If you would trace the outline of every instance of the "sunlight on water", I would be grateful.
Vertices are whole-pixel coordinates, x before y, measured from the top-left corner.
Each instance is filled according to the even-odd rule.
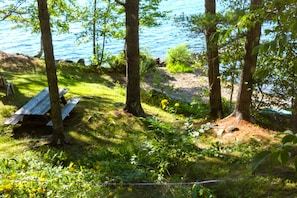
[[[161,10],[166,11],[173,10],[170,14],[170,20],[162,21],[162,25],[158,27],[148,28],[144,28],[140,33],[140,47],[148,50],[155,57],[165,58],[168,49],[182,43],[187,43],[195,53],[204,50],[205,43],[203,35],[201,35],[195,38],[191,38],[188,36],[188,32],[176,26],[176,25],[173,21],[173,17],[185,14],[189,15],[202,13],[204,10],[204,0],[168,0],[161,3]],[[10,53],[21,53],[33,56],[39,52],[40,44],[40,35],[34,34],[32,35],[29,30],[21,29],[12,29],[13,25],[9,22],[5,21],[1,21],[0,30],[0,50]],[[85,43],[78,45],[75,34],[81,31],[80,26],[77,24],[72,26],[69,34],[56,35],[58,34],[53,33],[53,40],[55,56],[56,59],[69,59],[75,61],[81,58],[89,60],[92,53],[92,43]],[[116,54],[123,50],[124,43],[123,40],[111,40],[106,45],[106,51]]]

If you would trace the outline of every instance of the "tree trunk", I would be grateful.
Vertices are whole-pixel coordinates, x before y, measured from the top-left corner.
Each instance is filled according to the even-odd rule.
[[[139,0],[126,0],[125,6],[126,18],[126,68],[127,87],[126,94],[126,102],[124,110],[136,116],[144,116],[144,112],[141,105],[140,94],[140,81],[139,66],[140,62],[139,57]]]
[[[292,126],[292,131],[293,129],[294,133],[297,133],[297,94],[295,94],[294,98],[292,100],[292,116],[291,120]]]
[[[216,24],[209,24],[211,25],[207,28],[205,33],[206,37],[207,53],[208,71],[208,75],[210,94],[210,116],[215,119],[217,118],[221,118],[222,116],[221,89],[220,80],[219,62],[217,40],[214,35],[216,32]],[[214,0],[205,0],[205,13],[207,14],[211,14],[215,15],[216,13],[216,1]]]
[[[97,48],[97,36],[96,31],[97,15],[97,0],[94,0],[93,5],[94,6],[93,11],[93,22],[92,26],[93,24],[92,30],[93,36],[92,34],[93,39],[92,37],[93,41],[93,57],[96,61],[96,63],[98,62],[97,59],[98,59]]]
[[[256,22],[254,26],[250,28],[247,32],[247,36],[245,46],[245,53],[243,62],[243,66],[241,74],[241,79],[239,89],[236,106],[233,115],[237,117],[238,120],[245,120],[250,121],[250,110],[251,100],[253,88],[253,75],[256,69],[257,59],[258,54],[253,52],[254,48],[259,45],[260,38],[261,32],[261,22]],[[258,7],[262,4],[262,0],[251,0],[251,11]]]
[[[43,48],[42,37],[41,35],[40,42],[40,50],[37,55],[36,55],[33,57],[41,58],[42,55],[44,50]]]
[[[53,144],[65,143],[65,139],[63,127],[63,123],[61,114],[60,101],[58,91],[58,85],[57,81],[56,70],[52,40],[51,32],[50,27],[50,20],[47,5],[47,0],[38,0],[38,5],[40,25],[43,45],[44,47],[44,53],[46,66],[46,70],[49,90],[50,97],[51,111],[51,115],[53,123]]]

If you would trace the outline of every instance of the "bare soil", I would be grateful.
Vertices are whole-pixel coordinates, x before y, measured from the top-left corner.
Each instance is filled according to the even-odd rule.
[[[146,75],[143,84],[142,82],[142,87],[146,89],[155,89],[159,91],[164,92],[174,98],[187,102],[191,102],[196,99],[201,99],[207,101],[208,99],[207,94],[209,90],[208,87],[208,78],[204,69],[199,69],[192,73],[177,73],[175,74],[169,73],[165,67],[159,67],[153,72]],[[225,83],[222,83],[222,89],[221,93],[223,97],[229,100],[231,92],[231,89],[229,85]],[[235,85],[235,90],[233,94],[232,100],[234,101],[238,88]]]
[[[2,69],[8,71],[23,71],[25,72],[30,71],[34,71],[36,70],[36,66],[40,66],[42,63],[42,61],[40,59],[32,57],[22,54],[11,54],[0,51],[0,69]]]
[[[146,76],[142,85],[146,89],[155,89],[166,93],[172,97],[182,100],[186,102],[191,102],[197,98],[203,99],[204,101],[208,100],[207,94],[208,90],[208,79],[205,71],[199,70],[193,73],[185,73],[171,74],[164,68],[158,68],[157,71]],[[255,124],[243,120],[239,121],[233,116],[228,117],[211,123],[215,126],[214,132],[220,142],[224,143],[241,142],[246,142],[252,139],[260,141],[265,141],[269,142],[274,141],[276,136],[277,132],[263,128]],[[223,97],[229,100],[231,92],[230,86],[226,83],[222,83],[222,91],[221,93]],[[235,89],[233,94],[232,101],[235,101],[237,95],[238,89],[238,85],[235,85]],[[236,128],[236,130],[232,132],[228,132],[227,128],[230,127]]]

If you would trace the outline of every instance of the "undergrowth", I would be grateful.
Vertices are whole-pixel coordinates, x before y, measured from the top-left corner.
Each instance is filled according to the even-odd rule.
[[[125,100],[125,89],[105,74],[75,65],[61,65],[57,68],[60,86],[71,88],[66,97],[77,95],[83,97],[68,119],[64,121],[65,133],[70,139],[72,144],[54,148],[47,145],[49,129],[42,124],[36,125],[21,125],[12,127],[0,126],[0,197],[148,197],[181,198],[188,197],[289,197],[296,194],[296,176],[283,174],[252,175],[253,171],[247,168],[254,154],[259,152],[262,148],[273,147],[269,143],[256,139],[243,143],[237,142],[223,143],[213,133],[215,126],[207,121],[208,104],[199,101],[189,104],[160,95],[143,94],[142,100],[145,111],[151,113],[149,117],[141,119],[133,117],[125,113],[121,109]],[[17,89],[14,97],[2,99],[0,114],[1,124],[15,110],[31,97],[44,88],[45,72],[27,73],[5,72],[10,75]]]

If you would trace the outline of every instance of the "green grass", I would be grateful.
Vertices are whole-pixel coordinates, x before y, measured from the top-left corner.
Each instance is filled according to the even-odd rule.
[[[85,67],[65,64],[58,66],[58,72],[59,86],[69,88],[66,98],[77,96],[82,98],[69,117],[64,120],[65,133],[71,140],[72,144],[54,148],[46,145],[51,130],[42,123],[17,125],[19,126],[0,126],[0,197],[145,197],[193,197],[195,192],[202,197],[207,197],[211,194],[217,197],[294,197],[297,192],[296,173],[292,172],[284,172],[282,167],[277,174],[269,174],[269,169],[265,168],[258,173],[268,172],[254,177],[247,167],[253,155],[261,149],[269,147],[269,143],[253,139],[249,142],[224,144],[220,143],[210,130],[201,130],[201,124],[205,123],[206,117],[197,116],[193,120],[185,111],[192,106],[179,105],[180,110],[170,107],[163,110],[160,105],[156,105],[162,97],[156,101],[144,100],[143,107],[146,113],[154,116],[149,119],[140,119],[125,113],[120,109],[125,101],[125,88],[108,75]],[[17,93],[6,98],[1,91],[0,114],[1,124],[17,109],[46,86],[46,75],[42,67],[32,72],[22,72],[2,71],[8,79],[14,83]],[[220,180],[220,182],[201,185],[196,188],[188,182],[206,181],[215,179]],[[197,110],[204,116],[206,106],[201,104]],[[178,183],[186,181],[187,185],[166,185],[166,182]],[[289,163],[286,170],[293,170],[292,163]],[[135,185],[135,183],[148,183],[156,185]],[[170,103],[173,107],[176,101]]]

